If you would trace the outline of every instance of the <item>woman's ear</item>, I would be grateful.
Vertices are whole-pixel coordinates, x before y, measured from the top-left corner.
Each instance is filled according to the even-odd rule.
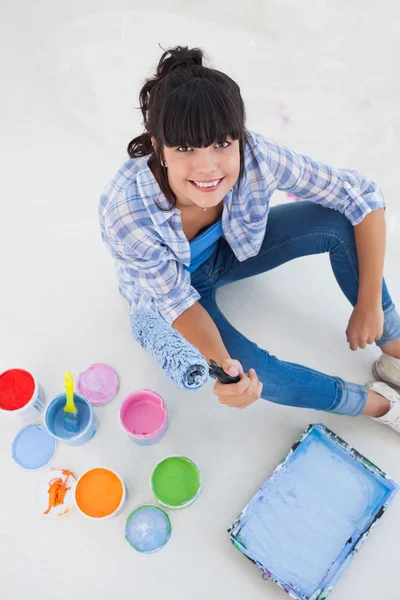
[[[151,142],[153,147],[155,148],[156,146],[156,141],[154,137],[151,137]]]

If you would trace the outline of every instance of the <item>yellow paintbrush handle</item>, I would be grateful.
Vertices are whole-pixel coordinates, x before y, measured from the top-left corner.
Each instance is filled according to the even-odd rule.
[[[66,404],[63,412],[76,412],[77,410],[74,401],[74,385],[71,373],[67,371],[64,376],[64,384],[66,395]]]

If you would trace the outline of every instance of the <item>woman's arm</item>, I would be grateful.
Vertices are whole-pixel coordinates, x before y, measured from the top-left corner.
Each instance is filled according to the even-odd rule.
[[[386,227],[385,222],[384,209],[382,208],[368,214],[363,221],[354,227],[357,250],[359,265],[359,283],[358,304],[368,306],[377,305],[381,306],[382,298],[382,286],[386,239]]]
[[[173,323],[173,327],[205,356],[208,361],[214,360],[228,373],[233,376],[240,374],[240,382],[233,384],[226,384],[216,381],[213,390],[221,403],[231,407],[245,408],[260,398],[263,386],[259,380],[255,371],[251,368],[246,375],[239,361],[231,359],[218,330],[213,320],[206,310],[197,302],[179,316]]]
[[[382,304],[382,286],[386,236],[384,209],[379,209],[368,214],[363,221],[354,227],[359,266],[359,289],[357,303],[350,318],[346,333],[349,344],[351,349],[365,348],[367,344],[371,344],[382,336],[384,319]]]
[[[212,359],[216,361],[218,365],[222,365],[223,360],[231,358],[223,342],[220,334],[213,320],[205,309],[197,302],[182,313],[173,323],[173,327],[186,339],[194,346],[199,349],[202,355],[206,358],[208,362]]]
[[[277,189],[291,193],[299,197],[322,205],[327,208],[337,210],[346,216],[353,226],[359,224],[370,213],[386,206],[385,200],[381,191],[377,184],[356,171],[347,169],[339,169],[315,160],[307,156],[299,154],[285,146],[279,145],[256,133],[255,138],[257,142],[255,147],[259,157],[264,160],[269,168],[269,173],[265,174],[266,178],[273,176],[273,180],[270,185],[271,192]]]

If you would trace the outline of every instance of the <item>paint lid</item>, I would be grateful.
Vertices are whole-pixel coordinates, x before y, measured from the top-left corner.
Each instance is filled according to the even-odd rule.
[[[77,391],[83,396],[93,405],[101,405],[106,403],[112,399],[117,393],[119,389],[119,379],[116,371],[109,366],[103,363],[94,363],[79,375],[77,382]]]
[[[52,459],[54,455],[56,447],[56,440],[47,431],[42,425],[32,424],[21,429],[14,439],[12,445],[12,456],[15,462],[24,469],[32,470],[39,469],[48,464]]]
[[[74,474],[67,470],[61,469],[53,469],[41,477],[37,487],[36,498],[41,513],[48,518],[58,518],[70,513],[75,506],[74,497],[74,489],[76,481]]]
[[[156,499],[163,505],[169,508],[182,508],[189,505],[196,499],[200,492],[202,483],[200,473],[197,467],[190,459],[180,456],[172,456],[160,462],[154,470],[151,479],[151,488]]]
[[[122,478],[114,471],[110,469],[101,467],[96,467],[86,472],[79,478],[75,488],[75,500],[78,510],[86,516],[95,519],[102,519],[110,517],[117,514],[121,508],[125,500],[126,493],[124,484]]]
[[[33,376],[27,371],[23,369],[10,369],[0,374],[0,409],[6,411],[17,411],[26,406],[30,401],[34,394],[36,385]]]
[[[160,550],[166,545],[170,538],[171,534],[171,523],[169,517],[164,510],[159,507],[152,505],[143,505],[134,510],[129,516],[126,522],[125,533],[125,538],[131,548],[140,553],[145,554],[151,554]]]

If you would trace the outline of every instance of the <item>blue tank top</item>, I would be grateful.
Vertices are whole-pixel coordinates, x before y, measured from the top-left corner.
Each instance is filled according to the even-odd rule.
[[[191,273],[194,272],[197,268],[211,256],[215,249],[219,240],[223,235],[222,224],[222,220],[221,218],[193,239],[190,243],[191,258],[189,266],[184,268]]]

